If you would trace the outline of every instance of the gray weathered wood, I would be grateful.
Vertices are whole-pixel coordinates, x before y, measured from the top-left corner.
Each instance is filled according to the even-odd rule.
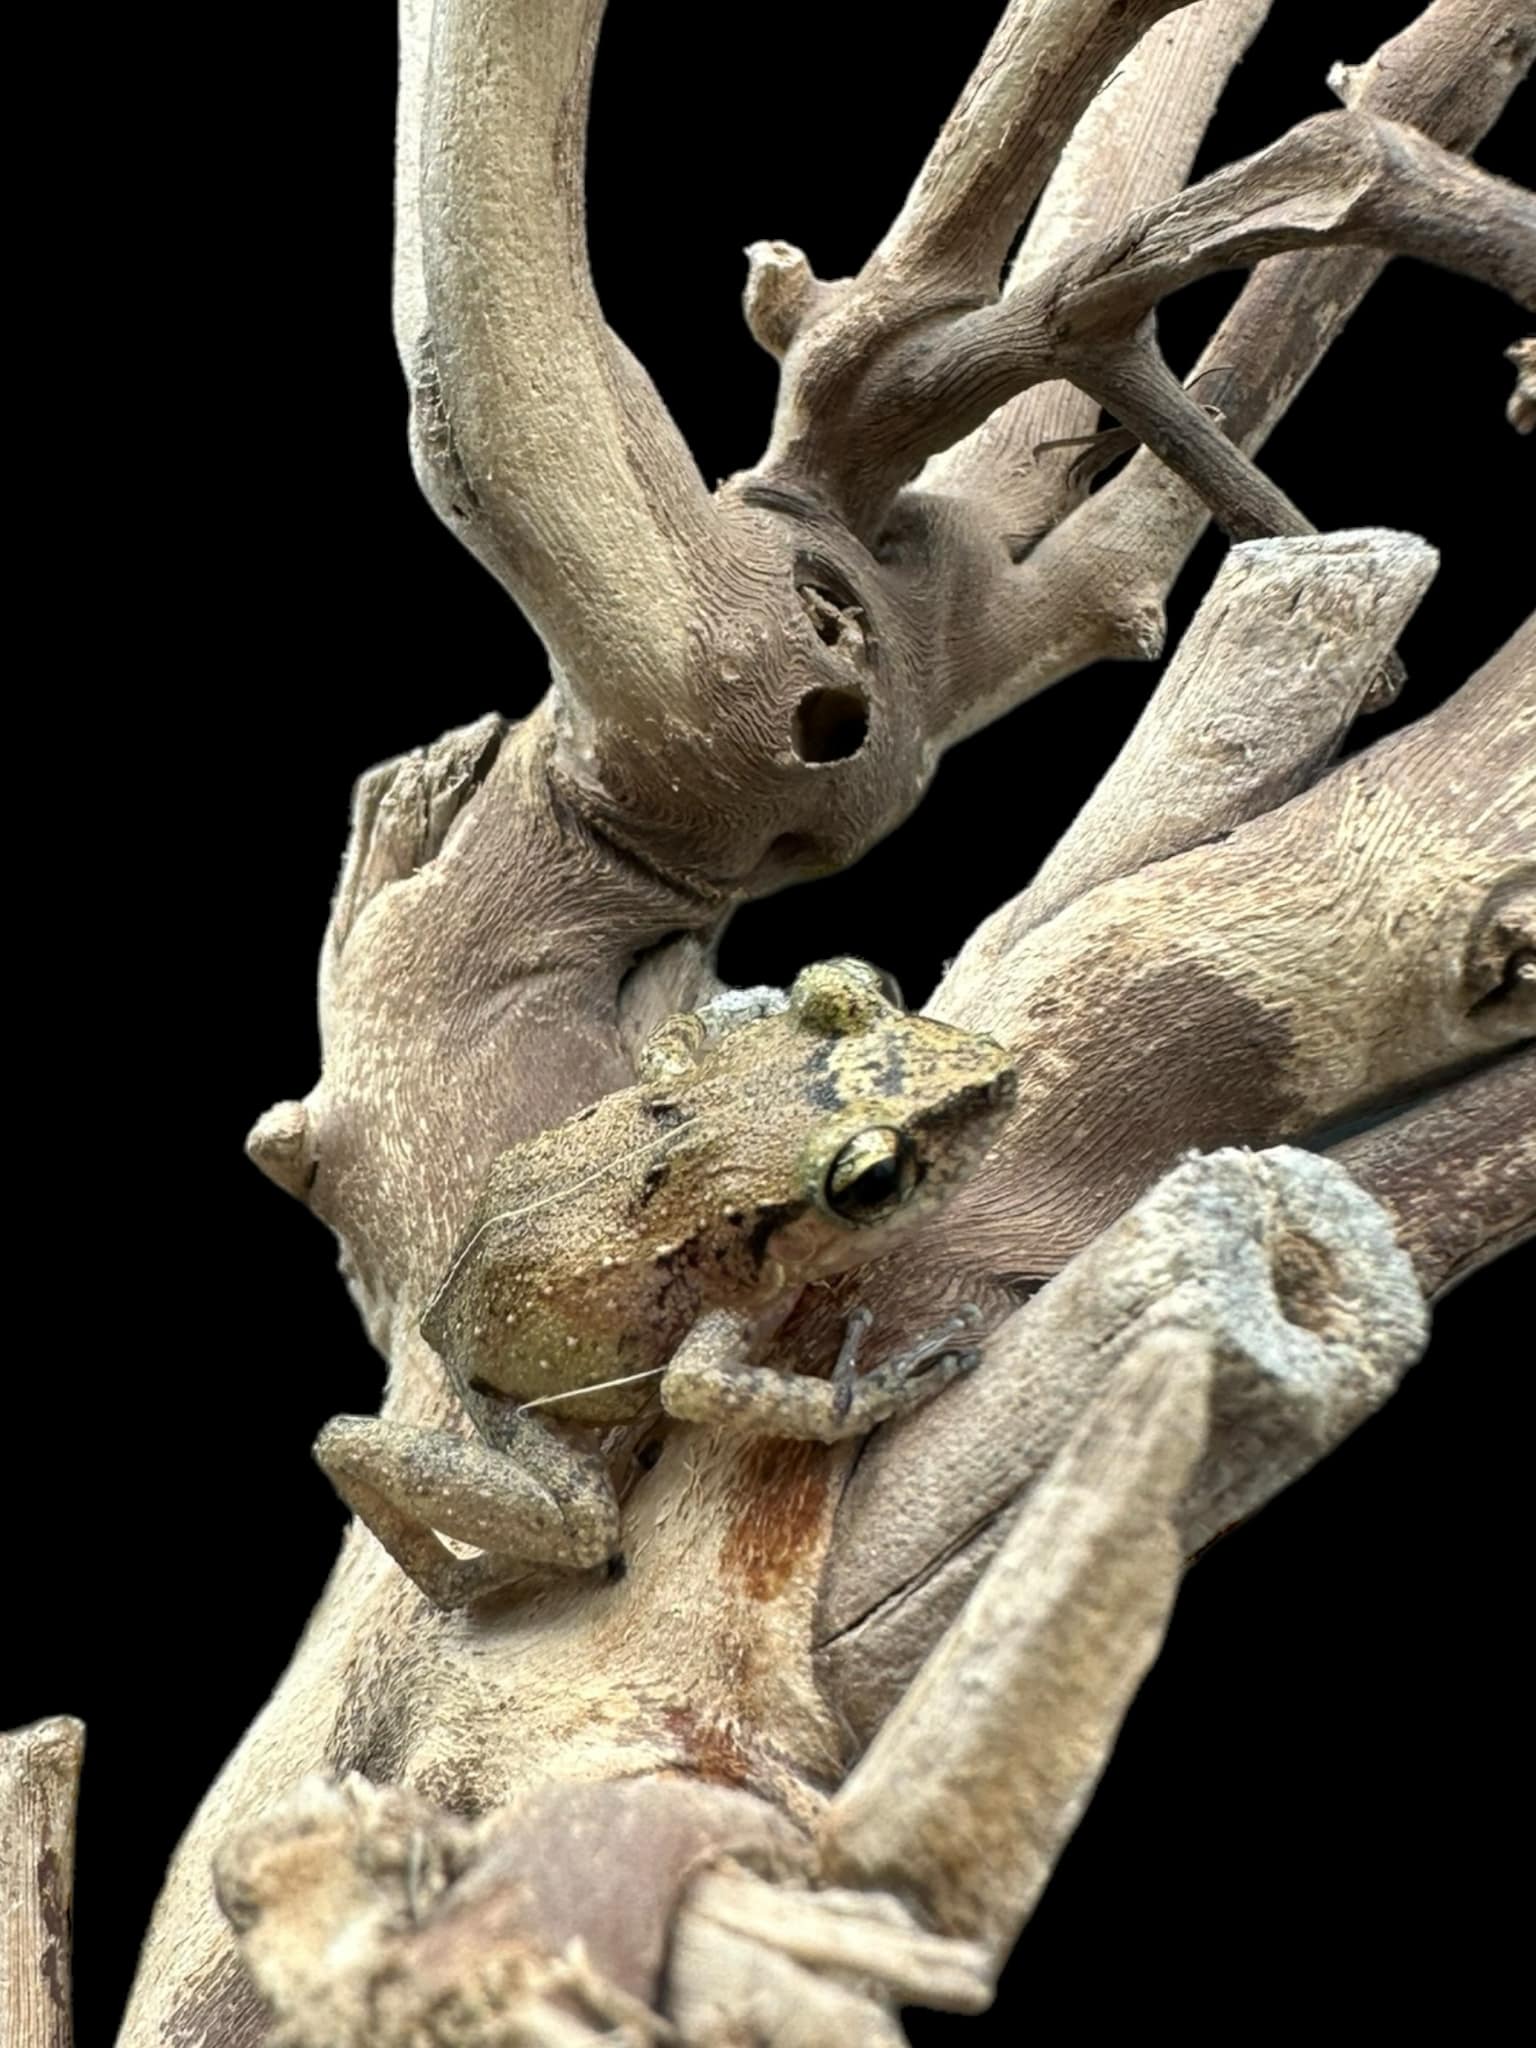
[[[0,1736],[0,2038],[11,2048],[71,2048],[71,1923],[76,1803],[85,1732],[79,1720],[57,1716]]]
[[[923,1966],[963,2002],[977,1966],[955,1931],[820,1896],[815,1844],[854,1755],[982,1579],[977,1517],[1037,1496],[1041,1527],[1094,1526],[1070,1460],[1091,1471],[1103,1374],[1084,1333],[1139,1346],[1180,1303],[1213,1349],[1212,1436],[1176,1517],[1184,1549],[1282,1483],[1379,1399],[1419,1340],[1411,1269],[1435,1286],[1523,1227],[1503,1141],[1457,1151],[1434,1115],[1366,1149],[1405,1242],[1332,1164],[1244,1148],[1318,1142],[1528,1041],[1533,699],[1528,631],[1430,719],[1319,777],[1361,683],[1426,569],[1426,550],[1376,537],[1348,575],[1338,540],[1282,551],[1306,634],[1339,650],[1333,698],[1258,605],[1248,634],[1201,622],[1232,654],[1223,696],[1195,647],[1102,803],[1093,842],[1058,857],[1066,894],[1043,922],[1006,903],[965,945],[932,1006],[1018,1054],[1019,1102],[984,1169],[905,1258],[867,1270],[859,1286],[890,1348],[966,1297],[991,1327],[987,1367],[866,1456],[676,1430],[626,1501],[627,1580],[554,1584],[464,1615],[437,1615],[356,1527],[288,1671],[186,1833],[149,1934],[123,2042],[254,2044],[277,2006],[295,2044],[395,2048],[431,2023],[458,2048],[491,2048],[510,2000],[532,2040],[669,2039],[656,1955],[682,1929],[693,2038],[760,1991],[766,2039],[816,2025],[893,2041],[892,1996]],[[585,258],[584,121],[601,0],[405,0],[396,310],[423,487],[448,524],[518,596],[553,656],[550,694],[517,725],[491,717],[364,776],[322,966],[323,1073],[257,1122],[252,1157],[338,1235],[346,1277],[389,1368],[385,1415],[461,1428],[417,1322],[496,1154],[624,1082],[644,1022],[711,987],[713,941],[736,903],[856,859],[917,805],[945,746],[1098,655],[1158,652],[1167,589],[1207,515],[1292,518],[1249,461],[1384,257],[1399,246],[1522,288],[1524,200],[1445,155],[1477,141],[1536,49],[1536,8],[1441,0],[1344,87],[1353,109],[1175,197],[1152,121],[1117,161],[1115,190],[1140,213],[1036,249],[1005,300],[996,270],[1073,125],[1164,0],[1011,6],[885,241],[854,278],[823,286],[780,244],[753,260],[751,317],[781,359],[779,409],[765,460],[709,494],[648,378],[603,321]],[[991,417],[1028,380],[1125,383],[1127,321],[1196,267],[1300,247],[1261,263],[1219,339],[1226,441],[1197,404],[1154,380],[1138,426],[1200,489],[1145,456],[1024,546]],[[1020,1915],[1095,1772],[1172,1590],[1167,1499],[1191,1410],[1170,1390],[1139,1492],[1107,1493],[1106,1630],[1068,1600],[1038,1627],[1102,1652],[1078,1770],[1045,1773],[989,1941]],[[1291,706],[1231,778],[1174,769],[1178,702],[1203,696],[1225,732],[1268,690]],[[1208,11],[1168,125],[1185,156],[1256,10]],[[776,1363],[822,1369],[848,1296],[829,1287],[782,1330]],[[680,1873],[729,1856],[784,1892],[755,1935],[740,1926],[748,1883],[723,1865],[690,1901]],[[620,1882],[593,1845],[654,1825],[677,1853]],[[1437,1240],[1414,1176],[1472,1190],[1465,1229]],[[977,438],[914,488],[913,468],[974,429]],[[835,1648],[859,1631],[884,1691]],[[379,1967],[398,1963],[389,2007],[368,2007]],[[1153,825],[1152,752],[1175,817]],[[881,1610],[907,1632],[874,1655]],[[978,1428],[1019,1454],[1005,1473]]]

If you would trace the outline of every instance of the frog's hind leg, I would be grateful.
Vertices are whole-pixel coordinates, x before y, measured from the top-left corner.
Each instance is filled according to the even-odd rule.
[[[619,1506],[603,1460],[576,1449],[531,1417],[504,1435],[506,1448],[384,1419],[342,1416],[325,1425],[313,1453],[345,1502],[435,1605],[456,1608],[523,1576],[536,1564],[587,1570],[614,1562],[619,1545]],[[479,1547],[481,1556],[461,1558],[439,1539],[441,1534]]]

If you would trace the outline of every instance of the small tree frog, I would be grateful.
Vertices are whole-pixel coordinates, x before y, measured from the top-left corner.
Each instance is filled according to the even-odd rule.
[[[688,1422],[828,1443],[917,1407],[977,1361],[959,1340],[975,1316],[965,1311],[872,1371],[857,1371],[867,1313],[855,1309],[831,1377],[821,1379],[756,1362],[803,1289],[883,1253],[978,1162],[1014,1098],[1009,1056],[992,1041],[905,1011],[890,981],[864,962],[843,958],[805,968],[789,990],[736,990],[662,1024],[640,1050],[636,1082],[501,1155],[492,1166],[466,1230],[421,1323],[478,1431],[478,1440],[376,1418],[336,1417],[320,1435],[315,1455],[348,1503],[434,1603],[457,1607],[538,1565],[617,1569],[621,1510],[599,1432],[661,1412]],[[480,1550],[460,1557],[434,1531]]]

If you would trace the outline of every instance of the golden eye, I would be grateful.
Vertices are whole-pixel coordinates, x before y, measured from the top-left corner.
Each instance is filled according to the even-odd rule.
[[[845,1144],[834,1158],[825,1182],[825,1198],[831,1211],[845,1220],[860,1224],[881,1220],[901,1205],[912,1194],[917,1178],[916,1162],[911,1143],[896,1129],[881,1127],[864,1131]]]

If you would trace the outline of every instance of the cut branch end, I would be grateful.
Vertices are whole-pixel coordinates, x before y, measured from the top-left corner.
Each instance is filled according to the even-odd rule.
[[[273,1182],[298,1199],[305,1200],[314,1179],[316,1162],[307,1107],[302,1101],[290,1100],[276,1103],[259,1118],[247,1137],[245,1147],[248,1158]]]
[[[749,267],[743,295],[743,311],[750,331],[759,344],[774,358],[783,357],[827,290],[816,278],[803,251],[780,240],[756,241],[746,249]]]

